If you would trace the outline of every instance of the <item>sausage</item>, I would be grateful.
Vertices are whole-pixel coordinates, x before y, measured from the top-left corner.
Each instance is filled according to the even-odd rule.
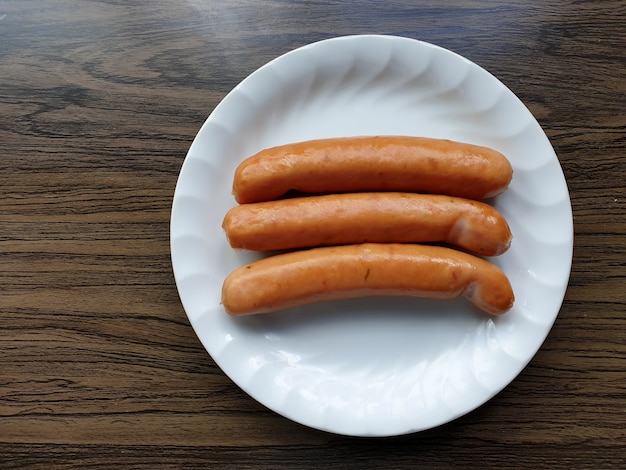
[[[316,246],[354,244],[369,242],[386,243],[409,243],[444,242],[486,256],[500,255],[509,248],[512,238],[511,232],[505,219],[497,210],[488,204],[472,200],[447,196],[389,192],[322,195],[245,204],[234,207],[226,214],[222,226],[232,248],[260,251],[274,251]]]
[[[260,259],[237,269],[227,276],[222,287],[222,304],[230,315],[265,313],[316,302],[379,295],[391,295],[443,299],[451,299],[464,296],[476,306],[489,314],[498,315],[508,311],[514,303],[514,293],[506,275],[495,265],[479,257],[453,249],[439,246],[404,244],[361,244],[327,247],[321,247],[284,253]]]
[[[505,190],[512,178],[512,166],[504,155],[490,148],[447,140],[420,137],[400,136],[362,136],[314,140],[290,144],[266,149],[245,160],[236,168],[233,185],[233,194],[238,203],[250,203],[277,199],[292,191],[310,194],[379,191],[399,191],[443,194],[478,200],[493,197]]]

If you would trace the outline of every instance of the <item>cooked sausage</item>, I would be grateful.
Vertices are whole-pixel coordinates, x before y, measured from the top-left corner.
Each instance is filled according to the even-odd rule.
[[[279,254],[258,260],[237,269],[228,275],[224,282],[222,290],[222,303],[228,314],[237,315],[270,312],[315,302],[378,295],[392,295],[442,299],[450,299],[464,296],[479,308],[490,314],[498,315],[510,310],[514,301],[514,293],[507,277],[498,267],[482,258],[449,248],[438,246],[403,244],[362,244],[328,247],[322,247]]]
[[[364,136],[315,140],[290,144],[266,149],[243,161],[236,170],[233,185],[233,195],[240,204],[278,199],[291,191],[314,194],[377,191],[399,191],[441,194],[477,199],[493,197],[506,189],[512,177],[512,167],[506,157],[495,150],[486,147],[440,139],[403,136]]]
[[[448,196],[405,193],[380,192],[376,193],[353,193],[303,197],[239,205],[231,209],[224,218],[223,226],[231,246],[235,248],[262,251],[270,251],[329,245],[355,244],[368,242],[387,243],[395,242],[401,243],[444,242],[486,256],[500,255],[509,248],[512,236],[507,222],[497,210],[488,204],[472,200]]]

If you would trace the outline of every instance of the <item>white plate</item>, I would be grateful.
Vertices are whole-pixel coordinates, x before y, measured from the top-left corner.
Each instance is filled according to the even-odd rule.
[[[218,365],[240,387],[265,406],[297,422],[334,433],[358,436],[389,436],[429,429],[465,414],[486,402],[513,380],[539,350],[559,312],[569,278],[573,245],[573,224],[568,191],[558,159],[542,129],[521,101],[493,76],[475,64],[443,48],[415,40],[388,36],[348,36],[314,43],[281,56],[250,75],[219,104],[198,133],[183,164],[174,196],[171,219],[171,248],[174,274],[184,308],[201,342]],[[380,298],[323,303],[274,314],[237,318],[228,317],[220,305],[221,283],[228,273],[256,255],[231,250],[221,228],[223,214],[236,203],[231,195],[232,176],[239,161],[266,147],[313,138],[370,134],[402,134],[445,138],[494,147],[508,156],[515,170],[510,188],[493,203],[508,219],[515,239],[509,252],[492,260],[508,274],[516,295],[516,304],[508,314],[496,318],[481,314],[464,300],[450,301]]]

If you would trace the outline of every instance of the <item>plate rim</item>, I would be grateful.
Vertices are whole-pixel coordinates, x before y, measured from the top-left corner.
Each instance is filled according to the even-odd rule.
[[[268,68],[287,57],[323,43],[338,41],[358,41],[365,38],[369,39],[396,40],[419,44],[428,48],[432,48],[461,60],[473,67],[476,67],[496,81],[524,107],[545,137],[545,132],[527,107],[509,88],[490,72],[474,62],[453,51],[432,43],[417,39],[402,36],[379,34],[356,34],[332,37],[309,43],[286,52],[267,62],[255,70],[242,80],[222,98],[201,126],[190,145],[177,178],[170,217],[170,253],[174,277],[181,302],[194,331],[204,348],[225,375],[243,391],[249,396],[278,414],[298,423],[327,432],[358,437],[384,437],[414,433],[433,428],[451,422],[473,411],[486,403],[514,381],[533,359],[543,345],[560,313],[568,286],[573,262],[574,228],[570,194],[564,177],[565,188],[569,213],[568,220],[570,224],[569,251],[567,258],[567,275],[563,282],[559,296],[560,300],[553,319],[546,328],[543,336],[536,351],[520,363],[519,369],[503,387],[484,395],[485,399],[468,409],[463,410],[455,414],[451,414],[447,420],[439,422],[435,425],[424,428],[416,427],[390,433],[370,433],[364,434],[339,432],[331,427],[322,427],[309,424],[288,413],[283,410],[272,407],[261,401],[246,387],[233,378],[229,372],[223,368],[222,364],[210,351],[197,328],[197,320],[191,317],[179,284],[179,276],[177,276],[174,242],[176,228],[174,224],[179,191],[179,185],[183,184],[183,175],[196,142],[200,137],[204,128],[212,122],[219,110],[228,105],[228,99],[236,93],[264,69]],[[552,150],[560,171],[563,174],[562,168],[552,145],[548,139],[548,144]]]

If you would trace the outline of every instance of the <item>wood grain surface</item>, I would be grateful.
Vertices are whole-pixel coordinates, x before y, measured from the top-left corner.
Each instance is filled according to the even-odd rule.
[[[626,3],[622,1],[377,1],[185,0],[0,0],[0,468],[179,468],[288,469],[513,468],[626,468]],[[570,285],[560,314],[543,347],[517,379],[484,406],[451,423],[426,432],[385,439],[348,438],[305,428],[264,408],[235,386],[206,354],[188,321],[175,288],[169,253],[169,215],[177,177],[188,147],[209,113],[236,84],[264,63],[299,46],[329,37],[364,33],[396,34],[428,41],[458,52],[493,73],[527,104],[547,133],[557,153],[569,185],[575,224],[575,249]]]

